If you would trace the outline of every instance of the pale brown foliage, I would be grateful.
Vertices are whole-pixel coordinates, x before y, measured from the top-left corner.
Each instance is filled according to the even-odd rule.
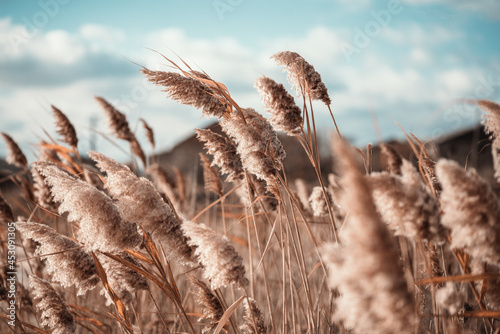
[[[1,132],[1,134],[5,141],[7,145],[8,150],[8,154],[6,160],[8,163],[17,166],[17,167],[26,169],[28,168],[27,164],[27,160],[24,154],[16,142],[7,134],[3,132]]]
[[[255,85],[262,96],[266,110],[272,115],[268,120],[271,125],[277,130],[281,130],[287,133],[288,135],[293,136],[301,133],[303,119],[302,118],[302,111],[295,103],[293,98],[286,90],[283,85],[276,82],[268,77],[262,76],[257,80]]]
[[[249,283],[245,276],[245,270],[241,256],[237,253],[227,237],[219,235],[204,224],[199,224],[189,221],[184,221],[182,225],[182,229],[188,238],[188,244],[195,248],[194,254],[203,266],[204,275],[210,282],[213,290],[226,286],[230,284],[235,284],[239,287],[243,288]]]
[[[40,244],[35,253],[47,261],[47,270],[52,276],[55,281],[60,283],[64,287],[68,287],[74,285],[78,288],[78,295],[84,295],[87,291],[95,288],[100,281],[98,277],[96,276],[97,272],[95,264],[91,256],[83,250],[78,243],[60,234],[55,230],[46,225],[32,222],[17,222],[17,227],[24,237],[32,239]]]
[[[76,178],[55,165],[41,162],[36,162],[32,165],[46,178],[46,182],[50,185],[55,201],[60,202],[59,213],[69,212],[67,220],[80,224],[80,228],[77,234],[79,240],[92,250],[98,250],[114,252],[137,247],[141,242],[141,238],[138,234],[136,224],[123,221],[116,206],[108,196],[87,183]]]
[[[364,333],[413,333],[415,321],[413,310],[414,306],[412,297],[408,290],[402,269],[399,264],[399,254],[390,233],[377,214],[366,180],[359,171],[356,161],[351,150],[342,144],[337,142],[335,146],[336,158],[340,163],[339,170],[342,175],[342,184],[344,191],[341,199],[343,205],[348,213],[341,235],[342,246],[333,245],[323,249],[325,254],[325,261],[330,267],[330,285],[338,290],[341,296],[336,299],[336,306],[335,316],[344,321],[347,328],[353,328],[355,332]]]
[[[458,163],[443,159],[438,162],[436,170],[437,176],[443,188],[440,198],[441,206],[443,211],[442,224],[451,230],[451,247],[464,249],[477,260],[500,266],[500,205],[498,199],[488,183],[480,177],[474,169],[466,171]]]
[[[312,100],[322,100],[328,107],[331,103],[331,100],[328,94],[327,89],[323,82],[322,82],[320,74],[301,56],[297,53],[289,51],[282,52],[279,52],[271,57],[280,65],[283,65],[288,73],[288,79],[295,87],[297,94],[302,95],[308,94]]]
[[[34,298],[39,300],[37,304],[37,309],[41,311],[41,321],[42,325],[47,326],[53,329],[53,334],[69,334],[76,333],[76,327],[73,316],[69,311],[67,306],[63,299],[48,282],[33,275],[30,275],[29,278]]]
[[[204,115],[208,117],[222,117],[228,110],[228,105],[215,96],[215,92],[209,87],[200,81],[190,77],[186,77],[180,74],[171,72],[154,71],[144,68],[141,71],[149,80],[157,85],[165,87],[165,90],[170,98],[180,103],[192,106],[198,109],[201,109]]]
[[[56,125],[58,129],[57,132],[63,136],[63,142],[67,143],[73,147],[76,147],[78,143],[78,138],[74,126],[63,112],[54,106],[52,105],[52,109],[54,116],[56,120]]]

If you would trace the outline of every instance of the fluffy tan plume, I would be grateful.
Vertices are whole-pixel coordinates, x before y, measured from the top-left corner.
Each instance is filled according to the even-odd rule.
[[[357,333],[415,333],[414,302],[408,288],[400,263],[400,257],[394,241],[388,229],[378,216],[365,177],[361,174],[352,150],[343,144],[338,142],[334,145],[336,161],[340,161],[339,171],[342,176],[342,184],[344,191],[341,198],[341,202],[348,214],[341,235],[342,246],[333,245],[324,248],[325,260],[330,269],[330,283],[333,288],[337,288],[340,294],[336,301],[336,310],[335,315],[338,319],[343,320],[346,327],[351,328]]]
[[[281,168],[281,162],[286,155],[282,145],[271,125],[259,114],[252,109],[244,109],[245,121],[235,115],[219,120],[224,131],[233,139],[237,146],[237,151],[242,161],[243,168],[256,176],[260,179],[265,180],[269,191],[276,195],[279,195],[279,186],[276,174],[277,170]]]
[[[41,324],[51,328],[53,334],[71,334],[76,333],[76,327],[73,316],[70,312],[66,303],[50,284],[46,281],[34,275],[30,275],[29,278],[31,287],[35,299],[39,299],[36,308],[41,311]]]
[[[146,167],[146,158],[142,148],[130,128],[126,116],[115,108],[107,101],[104,98],[96,96],[95,99],[101,106],[103,109],[107,118],[108,118],[109,125],[115,136],[120,139],[128,141],[130,145],[131,150],[143,163]]]
[[[451,230],[451,246],[455,248],[463,248],[477,260],[500,266],[500,205],[497,197],[487,182],[480,177],[474,169],[467,171],[456,162],[441,158],[436,167],[436,173],[443,189],[440,197],[441,207],[444,212],[442,218],[442,224]]]
[[[122,251],[128,248],[132,249],[141,244],[142,240],[138,233],[136,224],[122,220],[118,209],[111,199],[105,194],[87,183],[76,178],[57,166],[52,164],[40,162],[36,162],[32,164],[41,174],[45,176],[47,182],[52,188],[51,190],[55,201],[60,202],[59,211],[61,213],[68,212],[68,221],[78,223],[80,228],[77,234],[78,239],[90,249],[113,252]]]
[[[56,120],[56,125],[58,129],[57,132],[63,136],[63,142],[67,143],[73,147],[76,147],[78,143],[78,138],[74,126],[63,112],[54,106],[52,105],[52,109],[54,116]]]
[[[182,229],[188,238],[188,243],[195,248],[195,255],[203,266],[205,277],[210,280],[211,286],[213,290],[226,286],[230,284],[235,284],[239,287],[244,287],[249,283],[245,276],[245,269],[243,265],[243,261],[241,257],[230,243],[230,240],[225,236],[221,236],[204,224],[199,224],[189,221],[184,221],[182,225]]]
[[[216,133],[208,129],[196,129],[197,137],[199,141],[204,142],[204,147],[213,158],[212,164],[218,166],[222,174],[227,174],[227,181],[234,181],[243,178],[243,168],[240,156],[237,152],[236,146],[226,137]]]
[[[286,90],[282,84],[279,84],[270,78],[263,76],[258,78],[255,85],[263,98],[264,104],[266,109],[272,116],[268,119],[269,123],[273,125],[276,130],[281,130],[291,136],[293,136],[301,133],[302,124],[303,122],[301,109],[296,105],[294,99]]]
[[[403,160],[400,170],[401,175],[394,174],[390,174],[386,172],[378,173],[373,173],[369,176],[368,180],[371,187],[373,198],[378,212],[383,220],[396,235],[402,235],[414,239],[419,239],[439,242],[443,242],[446,235],[445,230],[440,221],[439,205],[437,199],[431,195],[427,188],[421,180],[418,172],[409,161]]]
[[[278,52],[271,57],[280,65],[284,66],[286,71],[288,72],[288,78],[294,87],[295,86],[296,91],[299,96],[304,95],[304,91],[309,95],[312,100],[321,100],[327,105],[332,104],[326,87],[322,81],[319,73],[301,56],[297,53],[289,51],[285,51],[283,52]]]
[[[202,333],[211,333],[217,326],[219,321],[222,317],[224,313],[224,310],[219,300],[212,292],[205,283],[194,276],[195,275],[188,274],[189,281],[190,281],[194,288],[194,293],[196,297],[196,302],[201,305],[202,309],[202,315],[199,320],[208,320],[211,322],[202,329]]]
[[[188,264],[192,263],[191,254],[191,248],[188,246],[180,228],[180,221],[171,207],[163,201],[161,196],[149,180],[142,177],[138,177],[125,165],[118,163],[114,160],[96,152],[89,152],[89,156],[96,162],[99,169],[106,172],[106,187],[115,200],[121,216],[126,220],[132,222],[142,225],[146,231],[151,233],[154,240],[160,241],[164,248],[168,259],[174,260],[181,264]]]
[[[70,239],[58,233],[57,231],[46,225],[32,222],[19,222],[15,225],[25,238],[29,238],[40,244],[34,254],[42,256],[47,262],[47,267],[48,273],[52,275],[53,279],[64,287],[68,287],[74,285],[78,288],[78,295],[84,295],[87,291],[95,288],[100,281],[96,274],[97,272],[95,264],[91,256],[81,248],[81,245]]]
[[[3,132],[0,132],[5,141],[7,145],[8,150],[8,154],[6,160],[8,163],[16,166],[20,168],[27,169],[28,165],[27,160],[24,154],[16,142],[7,134]]]
[[[144,68],[141,71],[149,80],[157,85],[165,87],[165,90],[170,98],[182,104],[189,105],[202,110],[202,113],[207,117],[223,117],[229,110],[229,105],[222,101],[217,97],[212,89],[200,81],[190,77],[186,77],[178,73],[170,72],[154,71]]]

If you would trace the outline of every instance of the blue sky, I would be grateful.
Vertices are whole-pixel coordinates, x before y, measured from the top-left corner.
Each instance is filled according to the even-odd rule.
[[[0,8],[0,130],[11,134],[27,152],[33,151],[33,144],[44,138],[43,128],[53,135],[55,131],[50,111],[50,103],[58,107],[76,124],[83,152],[89,148],[90,117],[98,117],[97,131],[108,133],[101,111],[93,99],[93,95],[103,95],[125,113],[134,128],[141,117],[149,121],[156,131],[159,149],[167,149],[193,133],[193,128],[208,124],[199,111],[168,101],[159,88],[148,84],[139,72],[139,64],[155,69],[168,69],[164,60],[152,48],[173,59],[179,56],[210,74],[213,78],[226,84],[239,105],[255,108],[265,114],[260,97],[253,86],[255,79],[264,74],[288,86],[285,76],[269,57],[276,52],[286,50],[298,51],[320,72],[333,100],[332,106],[342,133],[361,146],[382,139],[401,138],[402,134],[395,121],[422,138],[434,137],[475,124],[481,117],[477,110],[460,102],[460,98],[484,98],[500,102],[500,2],[494,0],[458,1],[443,0],[365,1],[330,0],[286,1],[240,0],[106,1],[44,0],[28,2],[1,0]],[[120,160],[128,157],[98,135],[97,149]],[[333,129],[328,112],[318,103],[316,112],[324,134]],[[138,136],[147,148],[144,135],[139,127]],[[0,145],[0,156],[5,152],[4,145]]]

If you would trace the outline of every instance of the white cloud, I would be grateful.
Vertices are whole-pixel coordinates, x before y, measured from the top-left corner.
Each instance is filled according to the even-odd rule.
[[[417,6],[426,5],[432,5],[439,4],[444,5],[461,10],[470,10],[482,12],[495,19],[500,19],[500,3],[496,0],[477,0],[473,1],[465,0],[402,0],[402,2]]]
[[[140,116],[144,118],[155,128],[158,142],[164,148],[193,133],[194,128],[205,123],[200,112],[168,100],[161,88],[149,85],[138,71],[138,67],[119,57],[124,56],[151,68],[169,70],[167,61],[158,54],[144,48],[149,47],[163,53],[180,64],[175,52],[195,69],[199,67],[217,80],[226,84],[237,102],[244,107],[253,107],[264,113],[260,98],[253,86],[254,80],[263,73],[287,85],[280,68],[269,57],[277,51],[290,50],[300,53],[318,70],[332,95],[334,111],[345,124],[357,123],[359,128],[369,128],[371,122],[369,114],[370,108],[390,114],[398,121],[424,119],[431,111],[423,108],[442,105],[473,90],[478,71],[464,67],[460,58],[454,55],[456,62],[445,68],[439,58],[430,60],[433,48],[460,35],[441,26],[422,27],[409,24],[399,29],[385,28],[381,38],[390,43],[406,42],[412,46],[408,55],[410,61],[396,67],[390,54],[374,53],[374,48],[363,50],[355,64],[347,65],[339,48],[341,39],[338,33],[325,27],[312,28],[301,36],[273,37],[264,38],[256,48],[234,38],[194,38],[181,29],[172,28],[149,33],[144,36],[126,36],[119,30],[97,25],[85,25],[73,34],[62,31],[48,31],[35,36],[16,55],[4,47],[0,48],[0,68],[16,65],[14,74],[27,77],[13,84],[7,75],[0,77],[0,115],[9,121],[0,126],[0,130],[9,132],[24,145],[38,141],[32,130],[41,135],[38,124],[53,133],[54,128],[49,110],[50,103],[60,107],[77,126],[84,139],[88,134],[89,117],[103,114],[91,96],[103,95],[125,112],[133,125]],[[7,33],[22,33],[22,27],[12,24],[10,20],[0,20],[0,28]],[[113,147],[100,140],[101,150],[114,156]],[[326,121],[317,123],[330,124],[328,113],[318,112],[317,116]],[[52,78],[62,71],[56,69],[62,64],[65,75],[59,81]],[[33,68],[31,73],[22,72],[26,59]],[[359,134],[358,129],[346,128],[345,133]],[[4,36],[0,40],[0,46],[7,46],[9,42]],[[106,126],[101,122],[98,129],[107,132]],[[40,78],[29,77],[40,73]],[[319,111],[324,110],[323,106],[318,104]],[[49,68],[49,73],[39,70]]]
[[[462,33],[436,24],[424,27],[416,24],[408,24],[403,29],[399,28],[388,27],[382,30],[381,34],[382,38],[394,43],[403,44],[403,43],[416,46],[431,46],[454,41],[463,37]]]
[[[431,59],[431,58],[428,52],[422,48],[413,48],[411,51],[410,55],[410,59],[413,63],[417,64],[422,65],[428,64]]]

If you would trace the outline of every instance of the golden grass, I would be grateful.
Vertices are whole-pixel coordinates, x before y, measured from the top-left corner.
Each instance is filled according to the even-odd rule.
[[[300,108],[282,85],[262,76],[257,83],[270,119],[238,105],[225,85],[200,72],[194,71],[183,61],[184,68],[165,57],[177,72],[141,70],[149,80],[164,88],[170,98],[201,110],[205,116],[217,118],[224,133],[196,130],[211,158],[200,154],[205,184],[188,177],[189,171],[176,170],[176,178],[169,174],[150,157],[146,159],[138,139],[130,129],[126,117],[102,98],[96,97],[108,116],[113,135],[130,143],[131,159],[139,158],[144,168],[132,169],[96,152],[90,153],[101,173],[80,155],[75,129],[63,113],[53,106],[61,141],[41,142],[39,161],[30,166],[12,137],[2,134],[10,149],[9,162],[24,169],[11,177],[25,198],[20,200],[9,194],[0,197],[0,225],[2,265],[0,299],[1,333],[11,330],[5,306],[12,300],[17,309],[16,329],[20,332],[55,333],[490,333],[500,332],[500,260],[500,205],[489,185],[473,172],[465,173],[450,162],[432,160],[424,144],[412,135],[406,135],[419,165],[414,166],[389,145],[381,148],[389,164],[386,172],[372,173],[370,145],[365,154],[350,147],[340,135],[326,87],[314,67],[293,51],[280,53],[273,57],[285,67],[302,103]],[[321,100],[331,116],[338,138],[332,142],[336,169],[331,176],[322,174],[313,100]],[[275,131],[280,128],[296,140],[296,149],[304,150],[318,180],[313,184],[289,179],[283,164],[286,155]],[[7,231],[14,218],[12,212],[20,214],[16,245],[17,288],[15,298],[7,295],[9,271]],[[490,101],[476,102],[490,113],[488,129],[496,139],[498,105]],[[156,146],[153,129],[141,118],[150,145]],[[77,294],[81,285],[86,288],[83,297]],[[51,299],[39,299],[45,292]],[[26,279],[33,274],[31,287]]]

